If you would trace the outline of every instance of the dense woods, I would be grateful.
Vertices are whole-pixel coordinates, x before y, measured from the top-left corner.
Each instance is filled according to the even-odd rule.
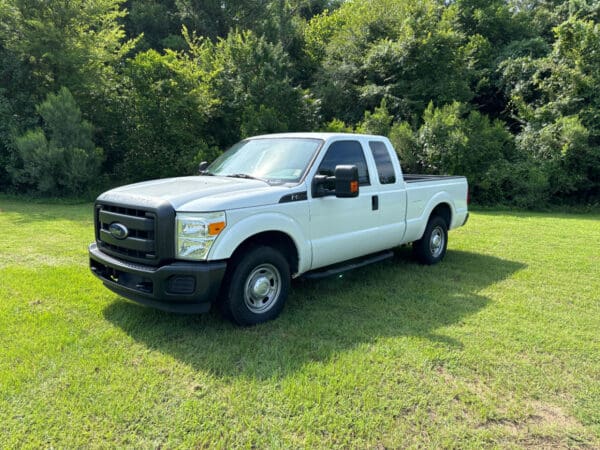
[[[600,3],[596,0],[381,0],[357,1],[297,0],[0,0],[0,189],[4,191],[56,196],[86,196],[112,184],[166,176],[192,174],[200,161],[210,159],[244,136],[278,131],[343,130],[389,135],[408,172],[463,174],[469,177],[473,200],[481,204],[503,203],[527,208],[548,203],[594,204],[600,200]]]

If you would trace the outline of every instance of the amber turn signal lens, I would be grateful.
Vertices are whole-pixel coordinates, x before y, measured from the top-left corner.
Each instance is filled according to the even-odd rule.
[[[208,226],[208,234],[213,236],[218,234],[225,228],[226,224],[225,222],[216,222],[214,223],[210,223]]]
[[[351,193],[355,193],[358,192],[358,183],[357,181],[353,181],[350,183],[350,187]]]

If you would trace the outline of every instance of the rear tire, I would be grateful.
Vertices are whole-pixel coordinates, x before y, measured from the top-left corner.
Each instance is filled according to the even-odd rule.
[[[221,302],[221,309],[225,316],[236,323],[243,326],[253,325],[275,319],[281,312],[288,296],[290,285],[290,270],[288,262],[280,252],[273,248],[265,246],[251,247],[234,262],[230,276],[226,277],[223,295]]]
[[[448,238],[448,234],[446,221],[439,216],[433,216],[429,220],[424,233],[420,240],[413,242],[413,253],[418,261],[422,264],[431,265],[435,264],[442,260],[446,253]]]

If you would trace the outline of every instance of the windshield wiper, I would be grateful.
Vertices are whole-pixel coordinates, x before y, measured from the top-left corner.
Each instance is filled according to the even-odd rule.
[[[239,173],[235,174],[230,174],[224,175],[222,176],[229,177],[247,179],[252,179],[262,181],[266,183],[269,183],[269,181],[265,179],[253,176],[248,174],[242,173]]]

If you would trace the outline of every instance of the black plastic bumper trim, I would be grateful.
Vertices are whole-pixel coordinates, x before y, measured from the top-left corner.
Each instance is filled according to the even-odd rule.
[[[101,280],[107,288],[124,297],[144,305],[167,311],[185,313],[203,313],[209,310],[212,302],[217,297],[227,266],[226,261],[198,262],[176,262],[158,267],[148,266],[126,262],[105,254],[93,243],[89,247],[90,268],[93,274]],[[193,292],[182,294],[169,292],[170,285],[169,280],[174,276],[192,277],[195,281]]]

